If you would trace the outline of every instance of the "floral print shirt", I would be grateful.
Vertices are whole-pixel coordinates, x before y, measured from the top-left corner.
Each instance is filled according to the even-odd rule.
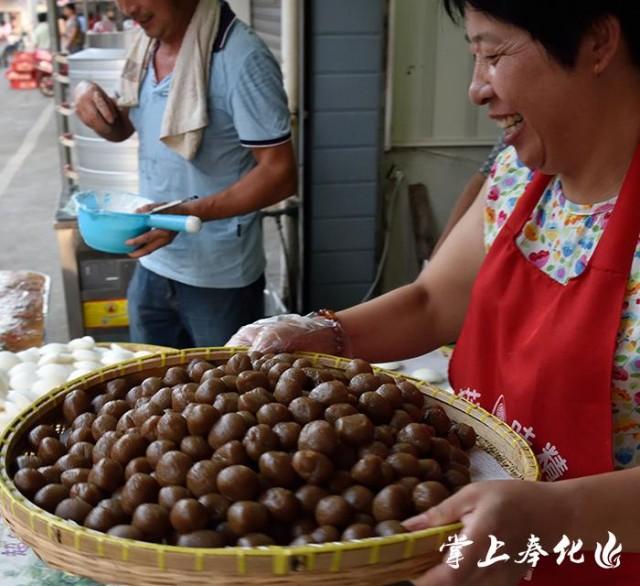
[[[527,259],[553,279],[564,284],[584,271],[606,226],[616,199],[592,205],[574,204],[564,197],[561,180],[557,177],[550,184],[517,240],[517,245]],[[615,468],[626,468],[640,464],[640,241],[633,262],[626,299],[621,318],[612,383],[612,396],[614,463]],[[506,222],[532,176],[532,172],[519,161],[514,147],[509,147],[499,155],[489,177],[490,186],[485,209],[485,247],[489,248]]]

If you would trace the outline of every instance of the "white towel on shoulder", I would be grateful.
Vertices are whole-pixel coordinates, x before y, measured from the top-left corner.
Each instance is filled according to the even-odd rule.
[[[219,30],[221,8],[219,0],[200,0],[183,40],[172,75],[171,87],[161,129],[160,139],[170,148],[187,160],[193,160],[201,144],[204,130],[209,124],[207,101],[209,90],[209,77],[215,40]],[[150,60],[154,54],[157,42],[141,32],[128,53],[121,79],[121,96],[117,103],[123,107],[134,107],[138,105],[140,88]]]

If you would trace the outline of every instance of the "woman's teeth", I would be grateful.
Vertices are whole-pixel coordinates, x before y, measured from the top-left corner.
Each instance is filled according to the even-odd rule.
[[[513,115],[511,116],[505,117],[497,120],[497,125],[503,130],[507,130],[512,129],[519,124],[523,122],[523,117],[520,115]]]

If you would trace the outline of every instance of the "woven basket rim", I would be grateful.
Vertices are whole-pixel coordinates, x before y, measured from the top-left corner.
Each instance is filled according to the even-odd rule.
[[[170,552],[198,557],[266,557],[288,559],[295,556],[299,556],[346,552],[363,549],[372,550],[394,544],[405,544],[405,552],[412,552],[416,542],[426,538],[439,537],[442,544],[446,537],[462,528],[462,524],[458,523],[387,537],[376,537],[360,540],[298,546],[271,546],[251,548],[236,547],[214,548],[189,548],[124,539],[85,528],[59,518],[39,508],[19,492],[8,474],[7,465],[7,452],[27,419],[32,418],[48,404],[53,404],[57,398],[75,388],[85,388],[119,377],[153,368],[160,368],[187,363],[192,356],[210,360],[222,359],[237,352],[246,352],[246,347],[217,347],[213,348],[196,348],[157,353],[139,358],[135,358],[101,369],[54,389],[36,401],[12,420],[0,436],[0,502],[5,516],[27,515],[32,529],[38,520],[46,525],[50,534],[56,528],[73,534],[76,543],[88,540],[100,550],[108,543],[129,550],[134,549],[152,551],[162,557]],[[522,459],[522,478],[529,480],[539,480],[539,468],[536,458],[527,442],[509,426],[480,407],[425,382],[396,372],[374,367],[374,372],[384,372],[411,382],[431,397],[452,406],[455,410],[474,418],[477,422],[490,428],[519,452]],[[296,356],[309,358],[314,363],[336,368],[348,363],[349,359],[318,353],[302,352],[290,352]]]

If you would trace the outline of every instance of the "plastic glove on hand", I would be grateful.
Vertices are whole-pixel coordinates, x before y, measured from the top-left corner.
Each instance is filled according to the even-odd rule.
[[[339,341],[336,336],[334,321],[318,316],[302,316],[295,314],[285,314],[263,319],[243,327],[227,342],[226,346],[249,346],[251,351],[266,353],[305,351],[332,354],[336,353]]]

